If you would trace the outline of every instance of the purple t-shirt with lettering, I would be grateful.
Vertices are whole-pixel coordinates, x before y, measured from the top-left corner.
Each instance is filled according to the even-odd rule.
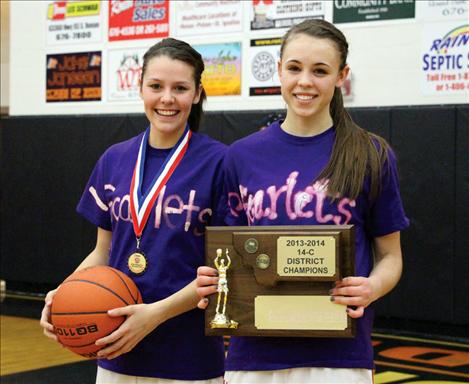
[[[143,133],[133,138],[112,146],[104,153],[96,165],[77,208],[78,212],[95,225],[113,233],[109,265],[124,272],[134,280],[141,292],[144,303],[151,303],[166,298],[190,283],[196,276],[197,267],[205,264],[204,253],[204,232],[206,225],[216,224],[215,208],[219,203],[223,180],[222,164],[226,146],[202,134],[193,133],[186,154],[157,198],[142,235],[140,247],[148,260],[147,268],[143,274],[138,276],[130,272],[127,266],[128,256],[135,251],[136,243],[129,208],[129,193],[132,176]],[[122,374],[182,380],[203,380],[224,375],[224,350],[222,337],[205,337],[204,332],[204,312],[197,308],[164,322],[142,340],[132,351],[112,360],[99,360],[98,364],[102,367]],[[143,185],[143,192],[147,189],[170,151],[147,147]]]
[[[225,184],[228,194],[228,212],[225,220],[227,225],[250,225],[255,226],[278,225],[340,225],[351,224],[355,225],[356,245],[356,276],[369,276],[373,263],[371,248],[372,238],[405,229],[408,225],[400,197],[395,157],[389,150],[389,167],[383,167],[381,192],[376,200],[370,203],[367,197],[370,182],[365,182],[361,193],[355,201],[344,196],[332,203],[326,196],[326,182],[320,181],[312,182],[329,161],[335,137],[335,129],[331,128],[320,134],[312,137],[299,137],[288,134],[280,127],[281,121],[277,121],[265,129],[236,142],[228,149],[225,159]],[[373,368],[373,352],[371,342],[373,310],[371,305],[365,311],[365,315],[357,321],[356,338],[298,338],[232,337],[225,366],[226,370],[272,370],[302,367]]]

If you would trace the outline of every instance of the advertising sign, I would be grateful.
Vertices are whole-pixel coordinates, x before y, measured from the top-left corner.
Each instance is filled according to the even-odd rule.
[[[409,19],[415,18],[415,0],[375,0],[361,1],[339,0],[333,0],[333,23],[346,23],[365,22],[390,20]]]
[[[202,55],[205,66],[205,70],[202,76],[202,83],[208,97],[209,96],[241,95],[241,43],[236,42],[232,43],[226,43],[202,45],[197,45],[193,47]]]
[[[194,35],[239,32],[242,30],[242,2],[239,0],[230,0],[218,1],[178,1],[174,3],[176,9],[175,13],[176,23],[176,32],[178,36],[187,36]]]
[[[114,41],[138,39],[167,37],[169,32],[169,4],[168,0],[109,0],[109,30],[108,35],[109,41]]]
[[[330,9],[331,4],[329,1],[297,0],[252,0],[251,15],[251,30],[288,28],[307,19],[326,19],[330,20]]]
[[[416,2],[416,18],[423,21],[432,21],[455,20],[469,20],[469,0],[421,0]]]
[[[93,52],[70,53],[64,54],[51,54],[47,55],[46,68],[46,102],[64,102],[87,101],[97,101],[101,100],[101,51]]]
[[[423,30],[422,49],[422,68],[421,77],[422,91],[424,95],[451,94],[457,94],[466,93],[469,97],[469,24],[458,24],[454,22],[448,22],[444,23],[434,23],[425,26]]]
[[[139,81],[141,74],[143,62],[143,56],[147,49],[130,49],[110,50],[108,54],[108,101],[135,101],[139,100]]]
[[[47,19],[46,23],[47,31],[47,36],[46,40],[48,45],[60,45],[82,43],[89,43],[100,42],[102,34],[101,11],[101,2],[98,0],[90,1],[59,1],[49,2],[47,9]]]
[[[277,65],[280,55],[281,37],[277,37],[275,38],[268,38],[251,40],[249,52],[250,71],[248,79],[250,96],[277,95],[281,95],[280,86],[277,70]]]

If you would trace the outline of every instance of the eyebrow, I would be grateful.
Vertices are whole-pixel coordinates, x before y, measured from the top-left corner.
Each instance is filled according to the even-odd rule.
[[[181,80],[183,81],[177,81],[174,83],[179,84],[184,84],[189,85],[192,83],[189,81]],[[164,81],[158,78],[148,78],[147,81],[164,82]]]
[[[292,63],[298,64],[302,64],[302,62],[296,59],[290,59],[286,61],[285,64]],[[332,65],[322,62],[318,62],[313,64],[316,66],[324,65],[329,67]]]

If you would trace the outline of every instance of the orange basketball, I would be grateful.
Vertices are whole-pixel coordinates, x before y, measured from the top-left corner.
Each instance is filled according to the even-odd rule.
[[[53,298],[51,309],[51,321],[60,342],[70,350],[84,357],[95,358],[97,351],[104,347],[94,345],[96,340],[110,334],[125,320],[125,316],[111,317],[107,314],[108,310],[133,304],[142,303],[141,294],[132,279],[120,271],[108,266],[96,266],[77,271],[70,275],[60,286]]]

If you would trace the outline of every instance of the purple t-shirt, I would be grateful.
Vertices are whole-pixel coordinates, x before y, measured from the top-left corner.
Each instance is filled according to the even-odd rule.
[[[197,267],[205,264],[204,257],[204,232],[206,225],[214,224],[215,210],[220,198],[223,180],[222,164],[226,146],[202,134],[193,133],[185,156],[157,198],[142,235],[140,247],[148,260],[147,270],[137,277],[128,270],[127,263],[128,256],[135,251],[136,241],[130,216],[129,201],[130,183],[143,133],[127,141],[111,146],[102,156],[96,165],[77,208],[78,212],[95,225],[113,233],[109,265],[126,273],[134,280],[141,292],[144,303],[151,303],[166,298],[190,283],[196,276]],[[203,380],[224,375],[224,350],[222,337],[205,337],[204,332],[204,312],[196,308],[165,322],[144,338],[132,351],[112,360],[99,359],[98,364],[102,367],[122,374],[183,380]],[[170,151],[148,148],[146,159],[142,192],[146,190]]]
[[[371,204],[366,196],[369,189],[369,183],[365,181],[362,193],[355,201],[343,196],[333,203],[327,200],[324,181],[312,182],[326,165],[331,155],[335,134],[334,127],[314,137],[299,137],[288,134],[280,128],[281,121],[277,121],[262,131],[253,134],[236,142],[228,149],[225,159],[225,184],[228,194],[229,211],[225,220],[227,225],[250,225],[254,226],[277,225],[340,225],[351,224],[355,225],[356,245],[356,276],[369,276],[372,266],[371,241],[373,237],[386,235],[405,228],[409,225],[401,203],[395,157],[389,150],[389,167],[384,167],[380,196]],[[226,370],[272,370],[301,367],[373,368],[373,354],[371,339],[373,308],[367,307],[364,316],[357,321],[356,338],[298,338],[232,337],[225,366]]]

